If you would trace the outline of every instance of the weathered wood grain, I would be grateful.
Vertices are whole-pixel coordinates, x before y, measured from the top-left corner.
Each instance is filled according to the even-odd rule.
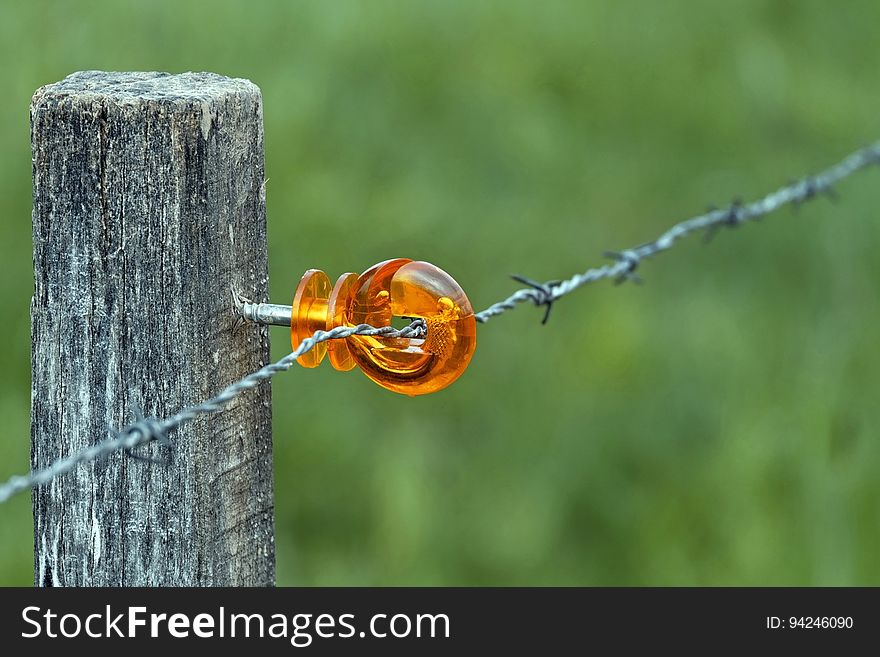
[[[254,325],[234,331],[230,286],[267,296],[267,266],[261,94],[251,82],[204,73],[191,74],[79,72],[35,92],[31,107],[34,194],[33,223],[35,290],[32,305],[32,467],[39,468],[64,455],[108,437],[114,428],[133,421],[139,405],[147,415],[164,416],[204,399],[268,361],[268,334]],[[198,420],[174,432],[171,451],[155,443],[142,449],[145,456],[171,459],[168,465],[140,461],[119,453],[101,462],[85,465],[34,492],[35,580],[38,585],[274,585],[274,537],[270,390],[266,384],[240,397],[227,412]]]

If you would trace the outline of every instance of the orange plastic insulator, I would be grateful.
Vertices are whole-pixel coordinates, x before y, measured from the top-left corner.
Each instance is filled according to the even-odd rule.
[[[345,325],[348,301],[358,277],[353,273],[345,273],[339,277],[329,297],[326,326],[326,330]],[[349,350],[346,340],[329,340],[328,345],[328,351],[331,363],[336,370],[347,371],[356,367],[356,363]]]
[[[423,338],[395,338],[357,335],[321,343],[298,359],[304,367],[316,367],[328,352],[332,366],[344,372],[358,366],[371,379],[386,389],[412,396],[434,392],[447,386],[461,375],[469,363],[476,346],[476,323],[472,307],[463,290],[450,275],[430,263],[399,258],[378,263],[359,276],[351,273],[342,274],[331,291],[329,279],[321,270],[307,270],[296,290],[291,313],[291,342],[294,349],[317,330],[328,330],[336,326],[366,324],[378,327],[390,326],[394,317],[425,319],[428,334]]]
[[[291,317],[291,338],[294,349],[306,338],[314,334],[318,330],[327,330],[327,318],[328,302],[331,289],[329,278],[322,270],[310,269],[303,276],[296,290],[292,304]],[[323,359],[327,352],[327,343],[322,341],[297,359],[302,366],[309,368],[317,367]]]

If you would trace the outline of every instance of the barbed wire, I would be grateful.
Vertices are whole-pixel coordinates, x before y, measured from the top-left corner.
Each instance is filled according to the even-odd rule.
[[[880,165],[880,141],[853,153],[823,172],[786,185],[747,205],[736,199],[727,208],[715,209],[675,224],[654,240],[629,249],[605,252],[614,262],[579,273],[568,279],[540,283],[516,274],[514,279],[528,286],[519,290],[475,315],[477,322],[485,323],[524,302],[546,307],[542,322],[546,324],[553,302],[587,284],[606,279],[613,279],[618,283],[638,279],[636,271],[643,261],[670,249],[681,239],[693,233],[702,231],[709,240],[723,227],[734,228],[748,221],[757,220],[787,205],[799,206],[824,194],[833,200],[837,198],[835,185],[852,174],[871,165]],[[49,466],[22,476],[13,476],[0,487],[0,504],[20,492],[49,482],[80,464],[97,460],[118,451],[128,451],[154,440],[168,444],[168,432],[201,416],[221,412],[239,395],[293,366],[297,358],[321,342],[358,335],[392,337],[425,337],[427,330],[424,320],[417,319],[408,326],[401,329],[363,324],[352,327],[337,327],[329,331],[318,331],[301,342],[297,349],[278,361],[267,365],[227,387],[217,395],[199,404],[185,408],[166,419],[146,418],[137,412],[137,420],[118,431],[115,436],[55,461]]]
[[[392,326],[378,327],[363,324],[352,327],[337,327],[329,331],[318,331],[301,342],[297,349],[278,361],[264,366],[255,372],[228,386],[217,395],[195,406],[184,408],[175,415],[162,419],[139,417],[137,421],[120,430],[114,437],[57,460],[47,467],[24,476],[14,476],[0,487],[0,504],[18,492],[46,483],[83,463],[99,459],[117,451],[128,451],[153,440],[168,442],[167,433],[181,425],[204,415],[220,412],[239,395],[280,373],[289,370],[300,356],[309,351],[316,345],[327,340],[345,338],[353,335],[420,338],[426,336],[426,322],[422,319],[416,319],[403,329],[396,329]]]
[[[833,200],[837,199],[836,184],[854,173],[871,165],[880,165],[880,141],[851,154],[838,163],[820,173],[782,187],[753,202],[745,204],[736,199],[726,208],[713,208],[705,213],[677,223],[654,240],[626,250],[605,252],[614,262],[579,273],[566,280],[538,283],[519,275],[513,278],[529,286],[518,290],[505,299],[476,314],[477,321],[484,323],[524,302],[531,301],[536,305],[546,307],[543,323],[547,321],[550,309],[556,300],[587,284],[604,279],[613,279],[619,283],[629,280],[638,280],[635,271],[644,260],[670,249],[681,239],[695,232],[704,231],[708,241],[723,227],[734,228],[748,221],[755,221],[787,205],[798,206],[823,194]]]

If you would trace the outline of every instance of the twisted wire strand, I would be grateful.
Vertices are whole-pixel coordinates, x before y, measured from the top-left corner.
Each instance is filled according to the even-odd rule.
[[[835,185],[852,174],[871,165],[880,165],[880,141],[853,153],[823,172],[782,187],[747,205],[735,200],[728,208],[715,209],[675,224],[654,240],[626,250],[606,253],[614,262],[579,273],[565,280],[540,283],[517,275],[513,278],[529,286],[519,290],[475,315],[478,322],[484,323],[526,301],[546,308],[544,319],[546,323],[552,303],[588,283],[611,278],[618,282],[637,279],[636,270],[643,261],[670,249],[681,239],[693,233],[703,231],[709,239],[722,227],[734,228],[748,221],[754,221],[787,205],[799,205],[823,195],[836,199]],[[168,432],[201,416],[222,411],[239,395],[278,374],[291,368],[297,358],[324,341],[358,335],[392,337],[425,337],[427,329],[424,320],[418,319],[405,328],[375,327],[364,324],[352,327],[337,327],[329,331],[319,331],[302,341],[296,350],[274,363],[269,364],[227,387],[217,395],[195,406],[188,407],[165,419],[138,417],[137,421],[119,430],[114,437],[57,460],[47,467],[22,476],[13,476],[0,487],[0,504],[19,492],[47,483],[81,464],[99,459],[121,450],[129,450],[154,440],[167,441]]]
[[[851,154],[838,163],[820,173],[782,187],[747,205],[735,200],[728,208],[715,209],[675,224],[654,240],[632,248],[617,252],[606,252],[615,262],[589,269],[566,280],[538,283],[519,277],[514,278],[531,286],[516,291],[507,298],[476,314],[477,321],[484,323],[528,300],[537,305],[550,307],[553,302],[583,286],[604,279],[613,279],[619,282],[631,279],[636,280],[635,271],[644,260],[670,249],[681,239],[695,232],[704,231],[707,239],[711,239],[719,229],[725,227],[734,228],[748,221],[755,221],[787,205],[798,206],[823,194],[834,200],[837,196],[834,185],[856,172],[872,165],[880,165],[880,141]]]
[[[153,440],[165,440],[168,432],[203,415],[220,412],[239,395],[280,373],[289,370],[299,357],[321,343],[329,340],[346,338],[353,335],[413,338],[420,338],[426,336],[426,325],[424,319],[416,319],[408,326],[398,330],[390,326],[378,327],[362,324],[352,327],[337,327],[329,331],[318,331],[302,341],[296,350],[276,362],[268,364],[227,387],[215,396],[197,405],[185,408],[174,415],[164,419],[142,418],[118,431],[114,437],[57,460],[47,467],[22,476],[13,476],[0,487],[0,504],[17,493],[48,482],[83,463],[99,459],[119,450],[130,450]]]

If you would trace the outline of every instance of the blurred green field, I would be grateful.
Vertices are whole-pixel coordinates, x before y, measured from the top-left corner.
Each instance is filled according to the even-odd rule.
[[[602,262],[602,252],[651,239],[671,223],[738,196],[750,198],[827,164],[880,135],[880,4],[873,0],[834,5],[824,2],[369,2],[2,2],[0,8],[3,102],[0,106],[0,258],[0,368],[0,479],[27,470],[29,449],[29,301],[32,289],[28,104],[33,90],[79,69],[209,71],[252,79],[264,92],[272,300],[285,302],[305,268],[319,267],[334,277],[396,255],[432,261],[456,276],[478,311],[514,290],[511,271],[542,280],[562,277]],[[597,284],[558,302],[549,325],[540,326],[540,310],[525,306],[478,329],[479,347],[466,375],[444,392],[413,400],[384,391],[357,373],[294,370],[274,382],[278,582],[291,585],[880,585],[879,319],[880,172],[866,172],[844,183],[838,204],[823,200],[720,236],[708,247],[694,239],[643,267],[645,286]],[[32,584],[32,523],[26,494],[0,507],[0,584]],[[274,357],[290,349],[280,328],[273,335]]]

